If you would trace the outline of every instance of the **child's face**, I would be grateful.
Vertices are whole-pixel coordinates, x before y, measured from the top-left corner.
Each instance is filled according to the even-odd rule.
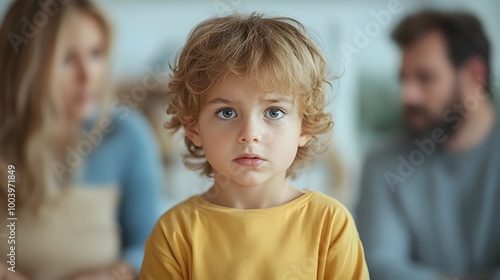
[[[258,92],[246,81],[235,76],[230,76],[218,84],[207,96],[205,105],[200,113],[198,122],[194,127],[186,129],[186,133],[196,146],[203,147],[207,159],[218,178],[222,176],[239,185],[248,186],[260,185],[278,176],[284,176],[295,158],[298,148],[305,145],[311,136],[302,132],[298,103],[290,96],[277,93],[264,93]]]

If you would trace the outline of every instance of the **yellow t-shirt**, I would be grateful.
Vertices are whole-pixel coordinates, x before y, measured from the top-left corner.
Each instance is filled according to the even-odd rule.
[[[363,250],[354,221],[346,208],[338,201],[319,192],[309,191],[295,199],[282,205],[269,208],[244,210],[219,206],[208,202],[200,196],[194,196],[169,210],[158,221],[146,243],[145,253],[140,276],[141,280],[179,279],[216,280],[235,279],[239,280],[304,279],[334,279],[345,280],[369,278]]]

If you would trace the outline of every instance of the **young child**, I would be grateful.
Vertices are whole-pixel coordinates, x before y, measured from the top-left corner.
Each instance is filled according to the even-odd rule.
[[[264,280],[271,279],[369,279],[361,243],[353,219],[344,206],[334,199],[315,191],[301,191],[290,185],[286,178],[296,176],[299,169],[310,164],[316,154],[326,148],[333,124],[330,113],[325,112],[325,85],[327,81],[327,66],[323,54],[308,36],[300,23],[290,18],[267,18],[260,15],[234,15],[210,19],[199,24],[192,32],[176,64],[169,84],[170,106],[168,112],[174,116],[166,127],[174,129],[185,128],[187,153],[184,157],[187,167],[201,170],[206,175],[214,178],[214,184],[206,193],[192,197],[169,210],[160,219],[147,241],[140,279],[206,279],[211,280],[234,279]]]

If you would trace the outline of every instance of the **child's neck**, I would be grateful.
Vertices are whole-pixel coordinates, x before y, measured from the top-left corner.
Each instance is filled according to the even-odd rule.
[[[260,185],[252,186],[243,186],[231,181],[222,186],[216,179],[213,186],[205,193],[201,196],[206,200],[211,203],[221,206],[240,209],[259,209],[272,207],[283,204],[296,198],[302,195],[302,191],[298,190],[288,183],[284,174],[283,175],[277,176]]]

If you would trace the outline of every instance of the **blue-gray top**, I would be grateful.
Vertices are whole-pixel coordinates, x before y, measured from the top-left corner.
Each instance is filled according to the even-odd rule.
[[[160,213],[159,207],[160,191],[163,186],[161,161],[157,142],[150,125],[142,115],[136,111],[123,107],[116,107],[115,111],[107,121],[96,123],[95,118],[89,119],[85,125],[85,133],[89,136],[83,137],[98,143],[92,145],[92,152],[83,158],[82,168],[76,177],[76,182],[90,187],[110,186],[114,185],[119,187],[118,219],[121,231],[122,255],[124,259],[134,266],[138,273],[143,257],[144,244],[152,229]],[[102,131],[103,137],[100,143],[96,141],[98,134],[92,135],[92,125]]]
[[[418,146],[414,139],[401,139],[374,153],[369,156],[364,169],[356,218],[372,279],[381,279],[385,280],[398,279],[435,280],[440,275],[449,275],[455,277],[489,275],[500,279],[500,152],[498,146],[500,141],[500,122],[498,116],[493,129],[481,143],[471,150],[456,155],[439,148],[433,139],[418,139]]]

